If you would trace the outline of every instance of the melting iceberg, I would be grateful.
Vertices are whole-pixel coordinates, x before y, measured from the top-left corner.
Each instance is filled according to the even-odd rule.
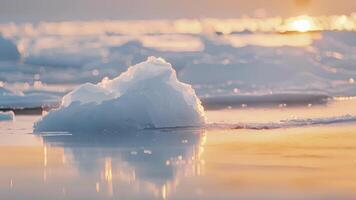
[[[199,99],[190,85],[180,82],[177,78],[176,73],[170,64],[161,58],[149,57],[146,61],[131,67],[119,76],[111,80],[105,78],[99,83],[95,85],[87,83],[79,87],[63,97],[61,108],[50,112],[34,125],[36,132],[56,131],[79,132],[94,132],[143,129],[150,128],[198,126],[205,124],[204,110]]]
[[[7,112],[0,112],[0,121],[11,121],[15,119],[15,115],[13,111],[9,111]]]

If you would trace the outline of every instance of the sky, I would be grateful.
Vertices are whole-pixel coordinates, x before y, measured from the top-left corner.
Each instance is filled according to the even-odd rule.
[[[77,20],[119,19],[165,19],[188,18],[202,18],[206,17],[219,18],[231,18],[240,17],[246,15],[257,17],[276,16],[288,17],[305,14],[314,15],[349,14],[356,11],[356,0],[254,0],[0,0],[0,22],[27,22],[50,21]]]

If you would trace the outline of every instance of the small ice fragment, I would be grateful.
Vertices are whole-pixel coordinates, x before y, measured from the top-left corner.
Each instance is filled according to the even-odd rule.
[[[13,111],[8,111],[6,112],[0,112],[0,121],[14,121],[15,119],[15,115]]]
[[[91,72],[93,76],[98,76],[99,74],[99,70],[95,69],[93,70],[91,71],[93,72]]]
[[[188,143],[188,140],[184,139],[185,140],[182,140],[183,145],[184,144]]]
[[[39,89],[43,87],[43,85],[41,81],[34,81],[33,85],[35,89]]]
[[[287,104],[283,103],[285,104],[279,104],[278,106],[279,108],[283,108],[287,107]]]
[[[151,155],[152,153],[152,151],[150,150],[144,150],[144,154],[148,154]]]
[[[35,74],[34,76],[34,80],[40,80],[40,74]]]

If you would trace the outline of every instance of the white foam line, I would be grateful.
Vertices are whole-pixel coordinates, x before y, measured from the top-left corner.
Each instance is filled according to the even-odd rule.
[[[258,130],[275,129],[286,128],[301,127],[305,126],[322,125],[334,124],[343,123],[349,123],[356,122],[356,116],[350,115],[345,115],[341,116],[332,117],[320,118],[316,118],[296,119],[282,120],[278,122],[262,123],[238,123],[234,124],[222,123],[216,123],[209,124],[205,127],[207,128],[212,129],[249,129]]]

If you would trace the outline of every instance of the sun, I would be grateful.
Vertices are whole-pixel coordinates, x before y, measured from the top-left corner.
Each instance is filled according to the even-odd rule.
[[[301,32],[306,32],[311,30],[313,25],[312,24],[312,23],[311,19],[304,17],[302,18],[300,18],[295,20],[291,22],[291,28],[294,30]]]

